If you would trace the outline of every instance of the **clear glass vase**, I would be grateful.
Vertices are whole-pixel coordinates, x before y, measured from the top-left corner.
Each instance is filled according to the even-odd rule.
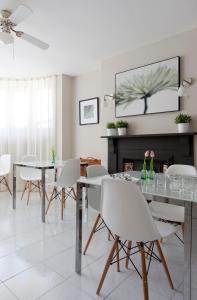
[[[148,179],[153,180],[155,179],[155,174],[154,170],[149,170],[148,173]]]
[[[141,171],[141,173],[140,177],[142,180],[146,180],[148,178],[148,174],[147,170],[143,168]]]

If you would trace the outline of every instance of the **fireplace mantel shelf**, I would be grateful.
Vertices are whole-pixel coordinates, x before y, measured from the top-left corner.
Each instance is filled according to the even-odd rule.
[[[185,133],[168,133],[152,134],[142,134],[126,135],[118,136],[120,135],[112,136],[101,136],[101,138],[114,139],[130,138],[147,137],[158,137],[167,136],[165,137],[170,136],[168,137],[173,136],[190,136],[197,135],[197,132],[189,132]]]

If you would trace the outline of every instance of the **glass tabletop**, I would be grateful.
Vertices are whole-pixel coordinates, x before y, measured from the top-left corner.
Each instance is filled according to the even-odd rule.
[[[148,179],[144,180],[139,177],[141,177],[141,173],[137,171],[127,171],[129,172],[124,172],[111,175],[111,177],[124,179],[128,181],[131,180],[132,182],[134,177],[139,180],[134,180],[138,185],[143,193],[154,196],[167,198],[179,200],[181,202],[186,201],[193,202],[197,202],[197,176],[170,175],[166,175],[165,173],[156,173],[153,179]]]
[[[102,183],[102,179],[109,177],[131,181],[135,182],[139,187],[143,194],[152,195],[150,196],[158,197],[174,199],[177,200],[182,206],[184,203],[184,201],[195,202],[197,203],[197,176],[173,176],[175,177],[165,175],[164,173],[159,173],[155,174],[154,179],[149,181],[149,179],[145,180],[141,179],[141,173],[137,171],[129,171],[108,175],[90,178],[84,177],[79,178],[78,182],[89,186],[93,186],[96,188],[100,188]]]
[[[51,169],[61,167],[63,167],[64,163],[64,161],[60,160],[58,160],[54,163],[53,163],[50,161],[22,161],[14,162],[13,164],[17,166],[24,167],[28,167],[40,169]]]

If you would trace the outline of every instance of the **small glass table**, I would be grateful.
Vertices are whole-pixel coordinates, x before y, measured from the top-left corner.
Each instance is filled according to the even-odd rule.
[[[63,167],[64,163],[64,161],[58,161],[54,163],[52,163],[48,161],[24,161],[26,162],[20,161],[22,162],[14,162],[13,165],[13,209],[16,209],[16,168],[19,167],[24,167],[37,169],[41,170],[42,196],[42,203],[41,214],[42,222],[45,222],[45,196],[46,192],[45,183],[45,176],[46,170],[53,169],[57,170],[59,168]],[[55,171],[55,175],[56,177],[56,173]]]
[[[197,191],[195,188],[185,192],[181,189],[176,191],[171,189],[168,180],[164,174],[160,174],[155,180],[149,181],[140,180],[140,172],[126,172],[124,173],[115,174],[111,177],[118,177],[129,181],[132,177],[136,178],[136,182],[141,190],[143,194],[153,196],[155,201],[161,201],[165,198],[171,199],[171,203],[179,204],[185,207],[184,253],[184,300],[196,300],[197,290]],[[83,187],[100,189],[101,187],[103,177],[88,178],[82,177],[77,181],[77,195],[76,218],[76,246],[75,271],[81,275],[82,240],[82,191]],[[193,180],[192,176],[190,180]]]

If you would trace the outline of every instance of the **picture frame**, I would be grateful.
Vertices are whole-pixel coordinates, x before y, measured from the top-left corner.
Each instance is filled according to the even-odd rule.
[[[98,124],[99,122],[99,98],[97,97],[92,98],[79,101],[79,124],[82,125]]]
[[[178,95],[178,89],[180,85],[180,56],[173,57],[163,60],[142,66],[121,72],[115,74],[115,114],[116,118],[128,116],[146,115],[151,114],[178,111],[180,110],[180,98]]]

